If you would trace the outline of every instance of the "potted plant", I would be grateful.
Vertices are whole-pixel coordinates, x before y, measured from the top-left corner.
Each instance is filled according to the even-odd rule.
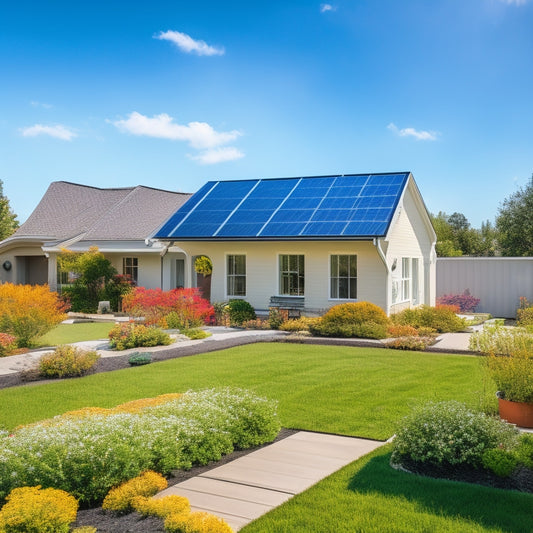
[[[523,348],[510,355],[490,355],[484,358],[487,369],[498,388],[499,413],[501,418],[521,427],[533,428],[533,351]]]

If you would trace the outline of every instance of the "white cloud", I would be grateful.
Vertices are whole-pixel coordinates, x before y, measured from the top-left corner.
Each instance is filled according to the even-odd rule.
[[[62,125],[48,126],[37,124],[36,125],[24,128],[21,128],[21,132],[24,137],[32,137],[40,135],[47,135],[59,139],[63,140],[70,141],[78,135],[70,129]]]
[[[156,115],[152,118],[143,115],[137,112],[132,112],[126,120],[109,121],[120,130],[134,135],[151,137],[188,142],[193,148],[200,149],[207,149],[216,147],[233,141],[239,137],[241,133],[235,130],[227,132],[218,132],[206,122],[191,122],[186,125],[182,125],[174,122],[174,119],[165,113]]]
[[[191,159],[199,162],[200,164],[207,165],[240,159],[244,157],[244,153],[234,147],[220,147],[218,148],[210,149],[193,156],[189,155]]]
[[[53,106],[50,104],[45,103],[37,101],[31,101],[30,104],[31,105],[34,107],[41,107],[47,109],[51,109]]]
[[[399,129],[394,123],[390,123],[387,128],[392,131],[396,134],[402,137],[413,137],[417,140],[425,140],[432,141],[437,140],[438,134],[437,132],[420,130],[417,130],[413,128],[407,128]]]
[[[327,3],[323,3],[320,7],[320,12],[323,13],[330,11],[336,11],[337,9],[337,7]]]
[[[187,53],[194,53],[201,56],[223,55],[225,52],[224,48],[211,46],[204,41],[200,40],[196,40],[186,34],[181,32],[168,30],[168,31],[160,33],[154,36],[155,39],[171,41],[174,44],[181,50]]]

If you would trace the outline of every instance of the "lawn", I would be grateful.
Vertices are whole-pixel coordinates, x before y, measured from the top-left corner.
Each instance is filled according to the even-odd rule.
[[[429,400],[455,399],[477,406],[484,394],[478,359],[472,356],[429,354],[381,349],[275,343],[260,343],[118,371],[65,381],[0,390],[0,427],[11,428],[85,406],[109,407],[129,400],[171,392],[230,385],[246,388],[279,401],[279,410],[282,424],[286,427],[351,435],[386,440],[394,433],[396,423],[416,403]]]
[[[109,407],[128,400],[190,389],[230,385],[244,387],[279,401],[280,419],[285,427],[345,434],[384,440],[393,435],[397,421],[415,404],[429,400],[454,399],[476,406],[494,391],[485,391],[478,358],[471,356],[431,354],[381,349],[270,343],[250,345],[113,372],[64,381],[0,390],[0,426],[10,428],[84,406]],[[243,533],[406,532],[530,532],[533,499],[531,495],[421,477],[395,471],[389,467],[390,446],[386,446],[339,471],[243,529]]]
[[[38,339],[37,344],[42,347],[55,346],[77,342],[84,341],[103,339],[107,338],[109,332],[114,325],[112,322],[90,322],[86,323],[60,324],[44,336]]]

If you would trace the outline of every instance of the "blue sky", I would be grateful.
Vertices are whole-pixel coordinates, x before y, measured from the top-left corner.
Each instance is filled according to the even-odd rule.
[[[31,213],[51,181],[64,180],[100,187],[120,187],[138,184],[193,193],[208,180],[400,171],[412,171],[430,211],[463,212],[476,228],[486,219],[493,221],[501,201],[530,180],[533,163],[533,0],[341,0],[329,3],[309,1],[99,1],[20,1],[2,4],[0,19],[0,175],[4,190],[21,222]]]

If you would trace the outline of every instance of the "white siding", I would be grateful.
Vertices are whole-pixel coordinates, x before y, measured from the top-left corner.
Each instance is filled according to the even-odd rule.
[[[185,242],[175,243],[178,247],[186,251],[190,262],[194,256],[203,255],[209,256],[213,263],[211,294],[211,301],[224,301],[228,299],[226,292],[226,256],[232,254],[246,254],[247,294],[245,298],[257,309],[267,310],[271,296],[279,295],[279,254],[303,254],[305,258],[305,307],[308,312],[315,313],[321,312],[343,301],[329,299],[329,263],[331,254],[356,254],[358,259],[358,301],[370,301],[385,309],[386,301],[386,269],[373,244],[369,242],[320,241],[316,242],[195,242],[189,243]]]
[[[519,297],[524,296],[533,302],[533,258],[491,258],[458,257],[454,258],[437,258],[437,296],[442,296],[446,294],[461,294],[467,288],[474,297],[481,299],[476,311],[489,313],[496,317],[514,318],[519,304]]]

